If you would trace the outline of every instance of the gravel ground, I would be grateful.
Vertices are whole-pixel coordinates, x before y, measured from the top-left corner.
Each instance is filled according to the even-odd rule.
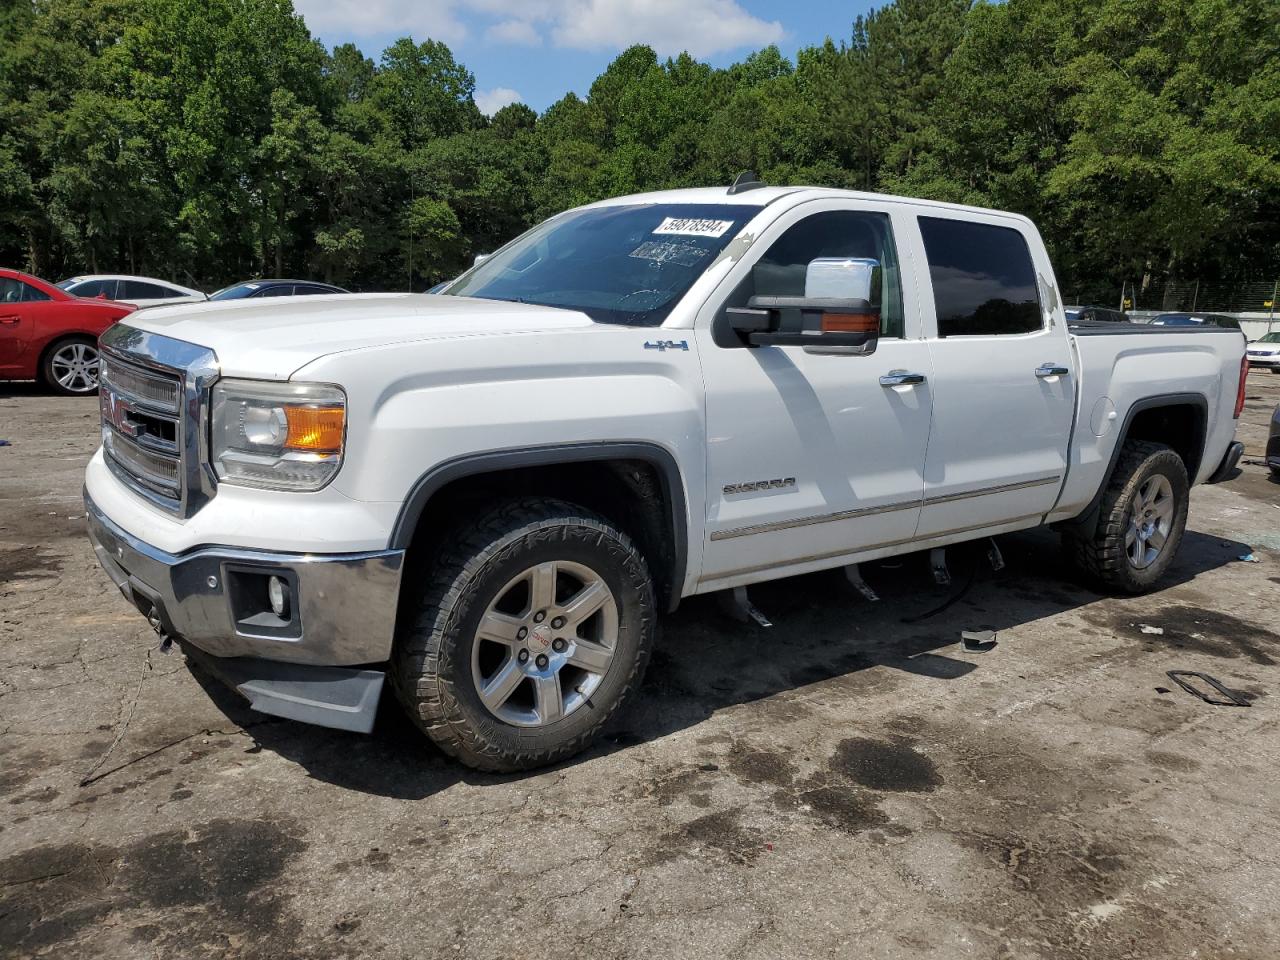
[[[155,637],[97,567],[84,534],[80,475],[96,443],[96,402],[55,398],[20,384],[1,387],[0,520],[0,957],[375,957],[956,958],[1277,957],[1280,948],[1280,739],[1277,735],[1280,636],[1273,628],[1280,571],[1280,490],[1255,463],[1225,485],[1195,488],[1187,540],[1164,590],[1140,599],[1101,598],[1070,579],[1047,532],[1001,538],[1008,569],[993,574],[976,551],[951,551],[957,585],[975,568],[973,589],[941,615],[908,623],[946,598],[919,555],[868,567],[883,603],[867,603],[831,572],[753,589],[775,628],[742,627],[724,619],[711,599],[693,599],[668,621],[640,700],[589,755],[532,776],[478,776],[441,757],[385,702],[376,733],[365,738],[264,717],[155,646]],[[1166,670],[1203,670],[1254,699],[1250,709],[1210,706],[1176,689]],[[1240,438],[1260,457],[1280,377],[1253,373]],[[998,629],[995,649],[969,653],[956,642],[964,628]]]

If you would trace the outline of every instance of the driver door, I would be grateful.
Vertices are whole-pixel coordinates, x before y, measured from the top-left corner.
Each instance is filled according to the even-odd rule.
[[[34,334],[38,301],[48,301],[48,296],[15,278],[0,277],[0,370],[18,368]]]
[[[894,240],[907,229],[896,224],[892,204],[824,199],[801,205],[771,225],[701,309],[696,330],[705,378],[708,449],[707,536],[699,590],[710,590],[775,577],[780,567],[796,573],[838,565],[851,554],[912,540],[921,511],[925,483],[923,470],[933,408],[929,349],[921,334],[920,307],[914,286],[901,281],[915,272],[902,266],[909,247]],[[820,354],[805,346],[718,346],[712,326],[724,322],[724,308],[744,305],[750,296],[813,296],[811,263],[844,258],[878,261],[881,336],[872,355]]]

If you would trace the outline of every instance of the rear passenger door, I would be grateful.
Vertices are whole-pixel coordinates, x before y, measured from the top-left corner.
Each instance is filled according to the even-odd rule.
[[[1069,342],[1041,293],[1052,288],[1052,272],[1034,230],[1021,221],[997,216],[929,210],[917,217],[935,327],[928,338],[934,377],[934,415],[925,466],[925,496],[917,540],[1004,524],[1028,524],[1052,507],[1064,478],[1075,397]]]

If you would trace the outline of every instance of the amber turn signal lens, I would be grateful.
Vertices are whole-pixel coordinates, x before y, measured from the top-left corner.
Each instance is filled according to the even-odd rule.
[[[821,330],[825,332],[874,333],[879,331],[880,319],[878,314],[869,313],[863,314],[823,313],[821,320]]]
[[[284,406],[289,432],[285,444],[286,449],[314,452],[338,452],[342,448],[345,408],[341,406],[325,407],[306,407]]]

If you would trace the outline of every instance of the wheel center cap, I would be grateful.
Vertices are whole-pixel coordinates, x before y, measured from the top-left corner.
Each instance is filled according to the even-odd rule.
[[[528,645],[531,649],[538,650],[549,648],[552,642],[552,632],[549,626],[545,623],[534,626],[531,630],[529,636],[529,643]]]

